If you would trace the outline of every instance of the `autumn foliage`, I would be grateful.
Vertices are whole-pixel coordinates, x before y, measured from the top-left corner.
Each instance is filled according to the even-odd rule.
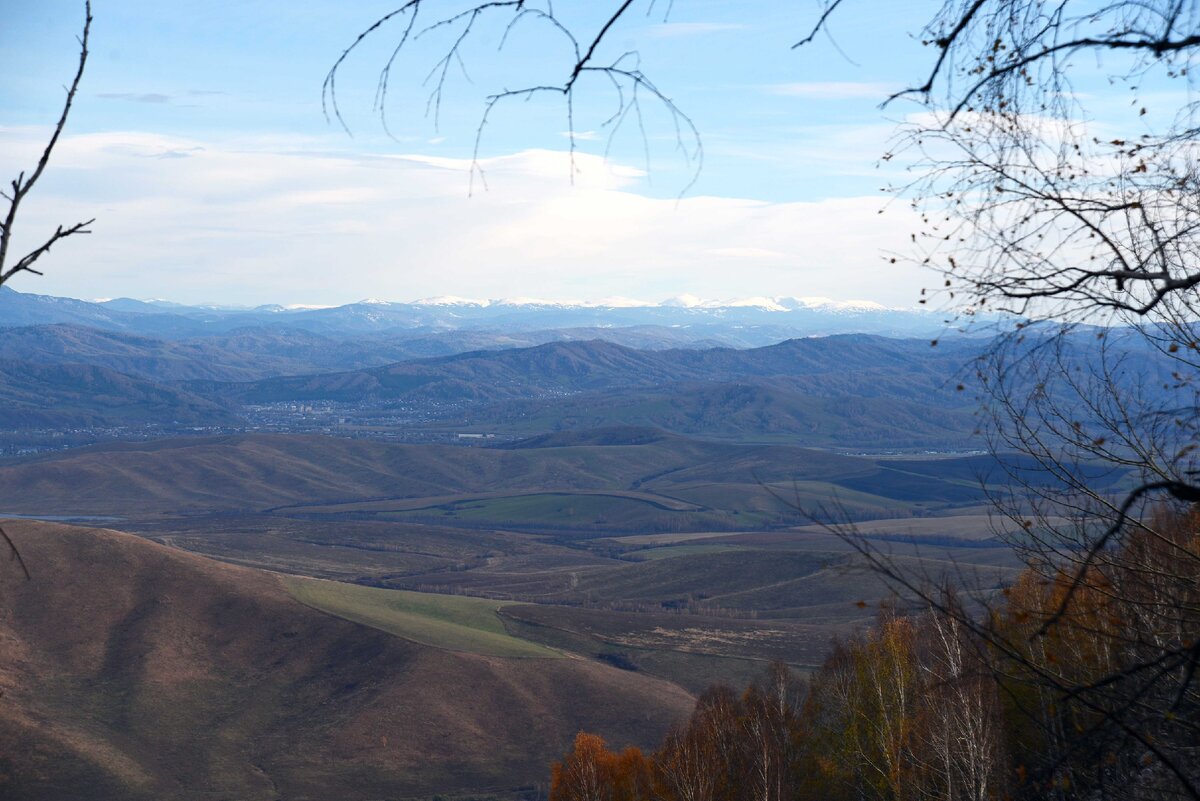
[[[1165,514],[1106,554],[1082,576],[1063,570],[1049,574],[1030,568],[992,604],[961,601],[949,592],[921,613],[904,615],[885,609],[871,628],[835,643],[824,664],[803,682],[779,663],[743,692],[713,686],[700,697],[689,720],[671,730],[656,751],[647,755],[635,749],[612,753],[598,736],[581,733],[564,759],[553,766],[550,801],[987,801],[991,799],[1190,799],[1189,784],[1200,770],[1200,684],[1195,659],[1200,622],[1200,514]]]

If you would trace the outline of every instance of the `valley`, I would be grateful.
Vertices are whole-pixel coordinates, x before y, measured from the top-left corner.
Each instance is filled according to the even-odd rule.
[[[984,455],[971,396],[957,383],[987,342],[961,336],[941,343],[852,333],[749,344],[744,323],[705,316],[697,330],[641,327],[360,330],[335,315],[286,315],[287,328],[239,314],[105,307],[111,321],[94,328],[97,304],[75,304],[64,319],[6,330],[0,348],[0,510],[32,578],[9,562],[2,585],[0,753],[39,754],[64,766],[50,776],[26,759],[0,759],[0,777],[23,798],[57,798],[86,782],[96,798],[325,798],[354,786],[356,797],[539,799],[548,764],[581,729],[627,744],[654,744],[710,685],[746,686],[777,661],[804,677],[821,666],[834,640],[874,623],[882,608],[908,604],[857,552],[865,543],[923,582],[954,582],[973,603],[992,598],[1022,570],[1003,521],[989,516],[989,497],[1009,490],[1013,468],[1033,487],[1058,481],[1033,461]],[[1093,477],[1098,487],[1120,488],[1129,477],[1117,472]]]
[[[1200,166],[1196,153],[1200,0],[1113,2],[780,3],[530,2],[526,0],[200,3],[16,2],[0,28],[0,438],[0,801],[1200,801]]]
[[[225,310],[116,301],[98,303],[17,293],[0,287],[0,455],[19,456],[108,441],[152,440],[173,436],[266,432],[323,434],[398,442],[451,442],[479,435],[510,441],[565,429],[634,425],[732,441],[799,442],[824,447],[970,449],[971,404],[945,391],[982,343],[968,337],[934,352],[927,339],[891,339],[839,331],[933,332],[937,325],[919,316],[796,304],[794,309],[653,307],[615,308],[527,305],[357,304],[322,310]]]
[[[696,693],[713,681],[741,682],[774,658],[804,670],[819,662],[832,635],[870,619],[891,590],[861,564],[845,541],[810,521],[842,514],[861,521],[865,532],[933,577],[971,573],[984,593],[999,586],[1020,565],[980,514],[986,459],[865,459],[794,447],[698,441],[646,429],[599,429],[587,435],[563,434],[492,447],[403,445],[300,435],[256,435],[97,446],[0,466],[0,508],[30,513],[120,516],[120,528],[173,547],[251,568],[357,586],[429,593],[435,598],[487,599],[509,636],[674,682]],[[348,611],[368,602],[305,583],[288,585],[304,603],[388,631],[373,611]]]

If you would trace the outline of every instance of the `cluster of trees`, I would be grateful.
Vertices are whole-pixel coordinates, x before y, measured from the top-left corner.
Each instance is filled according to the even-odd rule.
[[[1166,655],[1190,646],[1200,627],[1200,511],[1193,509],[1160,510],[1141,530],[1090,570],[1082,584],[1069,570],[1048,574],[1031,567],[992,604],[963,600],[947,590],[933,606],[909,615],[885,609],[874,626],[836,644],[822,666],[804,681],[778,663],[740,695],[728,687],[713,687],[701,696],[689,721],[672,730],[653,754],[633,748],[613,753],[596,734],[579,733],[571,751],[552,767],[550,801],[778,801],[804,799],[836,801],[985,801],[989,799],[1162,799],[1190,797],[1200,774],[1200,680],[1186,661]]]

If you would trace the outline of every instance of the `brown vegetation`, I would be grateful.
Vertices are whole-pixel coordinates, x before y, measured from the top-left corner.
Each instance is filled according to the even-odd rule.
[[[599,731],[614,740],[645,742],[685,715],[692,699],[676,685],[581,659],[504,659],[423,646],[307,608],[294,600],[271,574],[211,561],[113,531],[24,522],[5,524],[33,570],[33,580],[20,580],[15,566],[5,567],[0,596],[0,797],[26,799],[373,798],[531,786],[541,779],[544,766],[581,728]]]
[[[1067,571],[1049,577],[1028,569],[984,618],[964,626],[961,603],[951,593],[926,613],[905,618],[885,609],[873,627],[837,643],[821,668],[803,686],[780,664],[740,695],[722,686],[704,693],[687,723],[671,731],[651,757],[632,751],[613,755],[598,739],[581,734],[571,752],[552,768],[551,800],[653,798],[662,801],[907,800],[982,801],[989,799],[1163,799],[1188,796],[1188,787],[1199,779],[1200,682],[1185,656],[1200,631],[1199,512],[1160,512],[1152,530],[1127,540],[1080,583]],[[1145,675],[1146,652],[1160,655],[1150,676]],[[652,788],[629,796],[630,784]]]

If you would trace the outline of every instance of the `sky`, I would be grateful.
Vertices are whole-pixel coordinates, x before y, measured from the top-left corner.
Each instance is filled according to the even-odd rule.
[[[713,299],[765,296],[829,297],[911,308],[932,276],[888,257],[904,248],[914,224],[906,204],[889,202],[880,187],[905,178],[893,164],[877,165],[907,107],[878,107],[891,91],[922,79],[930,54],[913,38],[935,3],[861,0],[810,45],[793,50],[820,13],[817,0],[638,2],[605,38],[597,60],[641,70],[694,124],[704,154],[701,166],[687,126],[681,141],[663,104],[647,96],[615,125],[616,93],[603,75],[583,76],[577,88],[571,126],[561,96],[500,102],[475,142],[489,93],[562,80],[573,60],[568,42],[534,14],[520,21],[499,49],[507,17],[480,21],[449,68],[435,115],[428,96],[438,82],[437,62],[462,27],[442,27],[418,39],[391,68],[385,126],[373,108],[379,74],[403,30],[403,22],[383,26],[347,60],[336,85],[345,128],[322,111],[322,82],[341,51],[396,1],[258,0],[234,3],[95,0],[91,52],[77,102],[46,175],[21,210],[14,248],[32,247],[58,224],[96,217],[92,235],[62,242],[43,260],[44,277],[22,275],[10,285],[21,291],[89,298],[129,296],[192,303],[338,304],[369,297],[401,301],[439,295],[590,300],[612,297],[658,300],[686,293]],[[0,0],[0,176],[12,176],[36,162],[75,66],[83,11],[82,0]],[[559,0],[554,9],[572,30],[594,31],[609,3]],[[430,0],[428,22],[462,4]]]

